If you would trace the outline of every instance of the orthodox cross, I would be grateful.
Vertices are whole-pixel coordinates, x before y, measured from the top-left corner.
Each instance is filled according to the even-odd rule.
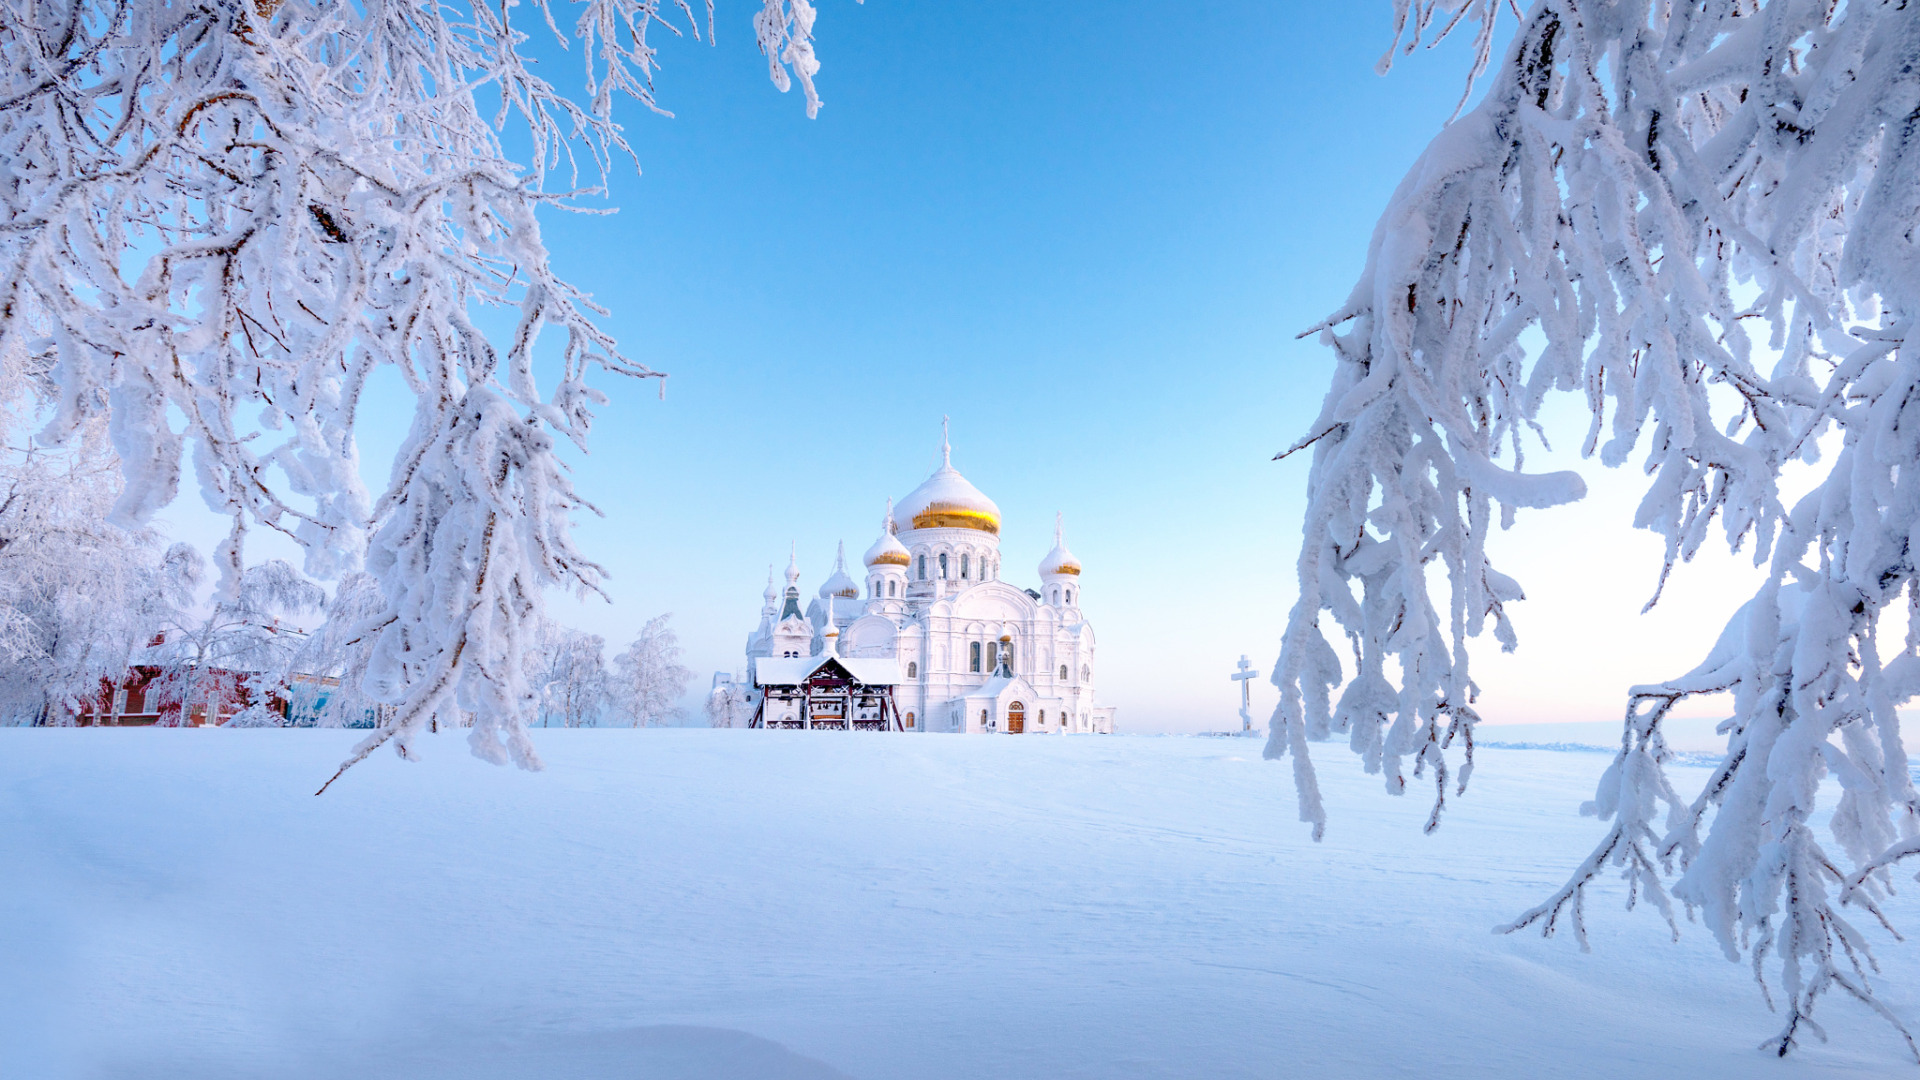
[[[1243,721],[1243,734],[1251,732],[1250,698],[1250,680],[1258,675],[1258,671],[1250,666],[1247,656],[1243,654],[1238,663],[1238,670],[1230,675],[1230,679],[1239,682],[1242,688],[1242,703],[1240,714]]]

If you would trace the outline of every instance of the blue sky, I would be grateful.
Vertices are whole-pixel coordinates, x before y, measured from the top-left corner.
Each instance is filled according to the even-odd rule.
[[[544,226],[558,269],[613,312],[606,323],[632,357],[672,374],[664,402],[653,385],[602,380],[610,397],[576,482],[607,516],[580,522],[579,541],[611,571],[612,604],[555,599],[553,614],[622,646],[651,614],[672,611],[700,692],[713,670],[738,668],[767,572],[796,543],[807,590],[826,578],[838,540],[855,560],[876,537],[886,497],[907,493],[933,468],[942,414],[951,415],[955,465],[1002,507],[1006,577],[1029,585],[1062,510],[1099,642],[1102,692],[1129,731],[1221,729],[1236,723],[1231,666],[1243,652],[1268,669],[1290,603],[1306,462],[1271,462],[1315,414],[1331,362],[1324,348],[1294,336],[1341,304],[1360,271],[1373,224],[1398,180],[1451,112],[1465,79],[1466,40],[1403,59],[1386,78],[1373,73],[1391,33],[1389,3],[1034,4],[819,0],[820,117],[769,85],[744,0],[720,0],[717,47],[663,36],[658,95],[671,120],[628,106],[623,117],[644,171],[613,176],[610,216],[551,215]],[[1583,466],[1595,492],[1588,506],[1523,518],[1524,538],[1502,539],[1532,600],[1516,610],[1522,653],[1476,660],[1490,720],[1612,719],[1626,685],[1675,673],[1670,633],[1713,631],[1737,598],[1738,568],[1707,569],[1676,584],[1662,614],[1634,622],[1658,567],[1658,540],[1624,533],[1639,485]],[[385,461],[397,431],[368,431],[368,460]],[[575,79],[577,58],[550,51],[556,80]],[[1634,630],[1600,651],[1590,647],[1601,625]],[[1571,549],[1583,551],[1588,573],[1565,574]],[[1273,688],[1255,683],[1259,715],[1272,708]]]
[[[1002,506],[1007,576],[1027,585],[1062,510],[1099,640],[1104,691],[1129,729],[1226,727],[1237,702],[1227,672],[1242,651],[1268,664],[1288,604],[1302,470],[1268,461],[1312,419],[1329,362],[1317,345],[1292,338],[1344,299],[1383,201],[1458,97],[1464,53],[1424,54],[1383,80],[1371,70],[1388,37],[1388,5],[937,4],[825,0],[817,33],[824,109],[808,122],[797,94],[777,94],[752,43],[746,5],[721,4],[718,47],[670,42],[657,90],[673,120],[628,113],[644,175],[615,178],[616,218],[553,218],[547,232],[559,268],[615,311],[609,327],[640,360],[672,372],[664,404],[649,386],[616,387],[578,481],[608,514],[581,527],[581,540],[611,568],[616,605],[557,606],[566,620],[623,641],[647,614],[671,610],[696,671],[738,666],[768,568],[798,542],[805,587],[819,585],[842,538],[855,559],[876,536],[886,497],[904,495],[931,470],[941,415],[952,415],[955,465]]]

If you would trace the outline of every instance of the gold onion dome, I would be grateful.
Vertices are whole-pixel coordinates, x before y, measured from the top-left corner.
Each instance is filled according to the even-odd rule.
[[[997,536],[1000,530],[1001,518],[998,507],[951,466],[950,447],[943,436],[943,464],[924,482],[905,497],[900,504],[900,513],[909,520],[913,529],[962,528],[978,530]]]
[[[1061,516],[1057,513],[1055,542],[1054,546],[1043,559],[1039,569],[1042,576],[1057,574],[1064,574],[1078,576],[1082,570],[1080,563],[1064,545]]]
[[[832,597],[855,598],[859,595],[859,586],[846,573],[844,561],[844,542],[841,542],[837,556],[834,572],[821,587],[818,594],[824,600]]]
[[[896,538],[892,499],[889,499],[881,537],[866,552],[863,563],[870,568],[879,565],[909,566],[911,562],[910,551]]]

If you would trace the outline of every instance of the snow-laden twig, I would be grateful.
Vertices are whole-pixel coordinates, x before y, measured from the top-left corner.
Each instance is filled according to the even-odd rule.
[[[1768,578],[1695,673],[1632,691],[1621,750],[1590,808],[1613,826],[1563,888],[1505,929],[1579,927],[1587,887],[1611,866],[1676,924],[1665,892],[1699,913],[1730,959],[1777,965],[1789,1021],[1773,1048],[1794,1046],[1820,995],[1837,986],[1901,1026],[1868,984],[1873,956],[1835,902],[1878,903],[1888,860],[1920,820],[1895,708],[1920,690],[1920,619],[1895,657],[1883,657],[1876,631],[1904,590],[1916,610],[1913,538],[1920,537],[1920,355],[1908,333],[1920,301],[1920,20],[1897,2],[1536,0],[1522,16],[1482,100],[1439,134],[1392,196],[1353,295],[1315,330],[1338,356],[1333,385],[1299,449],[1313,448],[1299,585],[1273,678],[1281,693],[1267,754],[1295,753],[1302,817],[1325,828],[1306,741],[1339,732],[1397,794],[1405,756],[1429,762],[1439,721],[1474,700],[1468,645],[1488,627],[1508,650],[1517,642],[1505,608],[1523,593],[1485,554],[1493,524],[1583,496],[1577,475],[1525,473],[1524,449],[1550,394],[1580,393],[1591,415],[1582,453],[1617,467],[1640,449],[1650,485],[1633,523],[1666,539],[1660,582],[1705,543],[1716,520],[1735,549],[1747,544]],[[1717,689],[1734,693],[1726,756],[1697,800],[1683,807],[1663,774],[1659,722],[1675,700]],[[1499,8],[1481,0],[1405,0],[1396,39],[1433,41],[1464,16],[1490,26]],[[1841,780],[1833,837],[1861,870],[1845,877],[1809,828],[1821,777]],[[1782,469],[1838,446],[1821,483],[1789,510],[1780,496]],[[1351,645],[1350,665],[1326,638],[1335,625]]]
[[[471,716],[476,754],[537,766],[523,727],[537,705],[521,671],[520,648],[548,587],[593,591],[603,573],[570,542],[569,514],[581,506],[555,454],[557,437],[584,448],[599,394],[590,373],[658,378],[597,326],[598,307],[552,269],[536,212],[602,186],[617,158],[632,156],[612,111],[618,95],[655,109],[653,30],[675,15],[699,36],[686,0],[582,0],[572,31],[582,42],[588,95],[578,102],[539,76],[524,48],[531,34],[560,32],[551,0],[446,5],[418,0],[183,0],[0,0],[0,357],[50,356],[56,408],[40,439],[57,445],[104,416],[126,477],[113,516],[137,526],[176,496],[190,449],[194,485],[232,524],[214,555],[223,596],[237,589],[249,529],[274,529],[304,546],[307,572],[324,579],[369,566],[385,600],[366,674],[396,727],[375,736],[407,750],[418,731]],[[363,489],[355,440],[363,401],[383,369],[412,395],[413,427],[382,494]],[[806,0],[764,0],[753,22],[777,84],[797,75],[814,113],[813,9]],[[472,321],[478,304],[518,311],[512,338],[496,346]],[[515,164],[503,148],[510,127],[530,156]]]

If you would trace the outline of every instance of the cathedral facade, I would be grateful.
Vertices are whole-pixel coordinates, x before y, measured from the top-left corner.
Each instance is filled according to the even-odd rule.
[[[833,573],[812,597],[802,598],[797,563],[789,560],[784,591],[777,589],[770,574],[759,625],[749,637],[746,649],[753,715],[749,726],[980,733],[1111,733],[1114,709],[1095,700],[1095,637],[1080,608],[1082,567],[1066,547],[1057,518],[1054,545],[1038,565],[1040,589],[1018,587],[1002,579],[999,508],[952,467],[950,448],[943,439],[941,467],[896,506],[890,501],[880,536],[864,554],[864,583],[848,575],[843,547]]]

